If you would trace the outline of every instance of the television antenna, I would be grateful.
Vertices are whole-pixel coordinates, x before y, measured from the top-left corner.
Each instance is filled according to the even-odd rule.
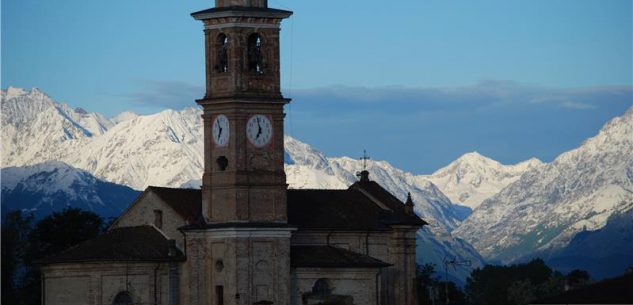
[[[450,302],[448,290],[448,271],[451,266],[453,270],[456,271],[458,266],[471,266],[471,261],[469,260],[457,260],[457,258],[453,257],[445,256],[443,260],[443,265],[445,273],[445,291],[446,305],[450,304]]]

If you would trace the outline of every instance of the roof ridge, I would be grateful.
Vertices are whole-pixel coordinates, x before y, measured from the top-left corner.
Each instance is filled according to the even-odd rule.
[[[173,190],[190,191],[201,191],[201,189],[183,188],[166,187],[160,186],[154,186],[150,185],[146,187],[152,189],[160,189]]]

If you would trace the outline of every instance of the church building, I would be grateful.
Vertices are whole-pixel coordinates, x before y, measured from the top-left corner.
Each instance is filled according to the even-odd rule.
[[[361,172],[359,180],[344,190],[310,190],[288,189],[284,168],[284,105],[291,101],[281,95],[280,84],[279,32],[282,20],[289,17],[292,12],[268,7],[267,0],[216,0],[214,8],[193,13],[192,17],[204,24],[206,64],[206,91],[204,97],[196,101],[203,108],[204,136],[204,170],[201,189],[148,187],[113,224],[103,235],[41,260],[43,305],[130,305],[134,304],[193,305],[417,305],[415,286],[415,234],[426,223],[414,214],[411,197],[404,203],[372,180],[368,171]]]

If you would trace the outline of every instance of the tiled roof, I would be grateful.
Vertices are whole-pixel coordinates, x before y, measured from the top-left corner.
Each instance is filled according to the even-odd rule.
[[[304,246],[291,246],[291,267],[295,268],[299,267],[312,268],[379,268],[391,266],[389,264],[369,256],[336,247],[323,245],[308,245]]]
[[[143,225],[145,226],[127,227],[121,227],[110,230],[100,236],[59,253],[47,257],[39,261],[40,264],[89,262],[100,261],[108,261],[112,262],[121,261],[173,261],[184,260],[184,254],[176,247],[174,242],[169,240],[153,226]]]
[[[294,225],[302,229],[328,229],[351,230],[387,230],[390,228],[385,224],[389,213],[372,202],[360,192],[353,190],[298,190],[294,189],[287,192],[288,204],[288,220],[289,224]]]
[[[377,183],[372,181],[359,181],[346,190],[320,190],[291,189],[287,191],[288,215],[288,225],[297,227],[301,229],[309,229],[370,231],[389,230],[391,225],[423,226],[427,223],[415,215],[410,215],[405,212],[404,204]],[[172,208],[190,224],[186,229],[206,227],[203,223],[201,215],[201,191],[197,189],[187,189],[156,187],[150,186],[146,191],[153,192]],[[382,208],[376,201],[380,202],[387,210]]]
[[[405,213],[405,204],[375,181],[358,181],[349,187],[350,190],[356,190],[367,193],[367,194],[389,207],[394,212],[390,214],[388,221],[389,224],[397,224],[417,226],[422,226],[428,224],[416,215],[412,215]]]

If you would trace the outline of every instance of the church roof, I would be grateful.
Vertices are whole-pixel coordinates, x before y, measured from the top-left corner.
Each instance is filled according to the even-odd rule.
[[[340,248],[326,245],[307,245],[303,246],[291,246],[291,267],[295,268],[299,267],[310,268],[383,268],[391,265],[375,258],[365,255]]]
[[[383,209],[362,192],[356,189],[346,190],[288,190],[288,223],[304,229],[329,229],[361,231],[372,230],[389,230],[391,225],[397,224],[422,226],[426,223],[417,217],[412,218],[404,215],[404,211]]]
[[[176,247],[174,242],[169,240],[153,226],[145,225],[144,226],[128,227],[122,227],[113,229],[108,231],[102,235],[61,252],[47,257],[39,261],[40,264],[67,263],[106,261],[113,262],[122,261],[173,261],[184,260],[184,254]]]
[[[320,189],[291,189],[287,190],[288,225],[302,229],[337,230],[362,231],[373,231],[390,230],[391,225],[422,226],[427,223],[414,214],[406,213],[404,203],[390,193],[376,182],[367,180],[355,182],[349,189],[338,190]],[[201,207],[201,191],[197,189],[186,189],[158,187],[150,186],[144,192],[153,192],[190,224],[185,229],[231,226],[236,224],[202,224]],[[252,223],[242,225],[253,225]],[[266,224],[256,224],[262,226]]]
[[[361,192],[373,200],[375,200],[387,206],[393,212],[389,214],[388,223],[395,225],[404,225],[421,226],[429,224],[414,214],[407,213],[405,209],[405,204],[375,181],[362,180],[356,182],[349,187],[350,190],[356,190]]]

